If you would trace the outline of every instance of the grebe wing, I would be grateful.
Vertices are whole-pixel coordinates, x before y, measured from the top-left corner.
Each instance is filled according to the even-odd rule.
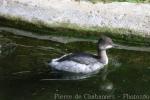
[[[77,62],[83,64],[90,65],[88,64],[93,64],[97,62],[98,62],[97,57],[95,55],[84,53],[73,53],[75,54],[70,54],[66,56],[65,56],[58,60],[58,62],[67,61],[65,60]]]

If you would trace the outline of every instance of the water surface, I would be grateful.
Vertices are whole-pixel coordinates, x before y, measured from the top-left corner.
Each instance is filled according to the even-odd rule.
[[[95,48],[96,44],[92,42],[85,41],[79,42],[72,42],[64,44],[59,42],[47,40],[42,40],[29,37],[14,35],[10,33],[5,32],[1,31],[0,34],[0,100],[61,100],[73,100],[77,99],[82,100],[91,100],[95,99],[102,100],[106,100],[110,99],[117,100],[126,100],[130,98],[134,95],[139,96],[143,98],[149,100],[148,97],[150,98],[150,56],[149,58],[150,53],[149,50],[141,51],[135,50],[115,49],[115,48],[108,51],[109,61],[110,59],[108,66],[101,71],[95,74],[79,77],[81,76],[73,76],[69,74],[59,73],[54,71],[48,66],[48,62],[52,59],[68,53],[75,52],[86,52],[90,53],[95,54],[97,53]],[[83,79],[76,79],[77,77]]]

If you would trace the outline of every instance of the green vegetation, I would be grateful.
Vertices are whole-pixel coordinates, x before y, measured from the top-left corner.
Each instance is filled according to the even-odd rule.
[[[35,24],[27,22],[28,21],[22,21],[21,19],[13,18],[10,20],[6,19],[8,18],[0,17],[0,26],[3,26],[15,28],[19,29],[33,32],[39,34],[46,34],[58,36],[79,37],[78,38],[94,39],[92,40],[98,39],[100,35],[106,35],[112,37],[114,41],[118,42],[118,43],[131,45],[146,46],[150,46],[150,44],[149,37],[143,37],[139,35],[139,33],[132,30],[124,29],[120,28],[114,29],[115,28],[99,27],[90,27],[92,28],[84,27],[80,27],[76,25],[71,25],[66,23],[58,24],[52,26],[44,25],[45,24],[40,22],[40,21]]]

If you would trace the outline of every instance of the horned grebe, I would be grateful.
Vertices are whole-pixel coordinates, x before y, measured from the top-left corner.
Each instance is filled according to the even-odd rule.
[[[52,60],[49,64],[51,67],[61,71],[65,71],[73,73],[82,73],[84,74],[93,72],[101,69],[106,65],[108,64],[108,58],[106,52],[106,50],[113,47],[113,43],[111,39],[111,38],[104,36],[103,36],[99,39],[98,43],[97,48],[98,46],[98,56],[86,53],[73,53],[65,55],[59,58],[53,59]]]

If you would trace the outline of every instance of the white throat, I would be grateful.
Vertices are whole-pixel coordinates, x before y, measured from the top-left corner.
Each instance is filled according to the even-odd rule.
[[[106,50],[101,50],[99,53],[100,58],[100,62],[106,65],[108,64],[108,58],[106,52]]]

